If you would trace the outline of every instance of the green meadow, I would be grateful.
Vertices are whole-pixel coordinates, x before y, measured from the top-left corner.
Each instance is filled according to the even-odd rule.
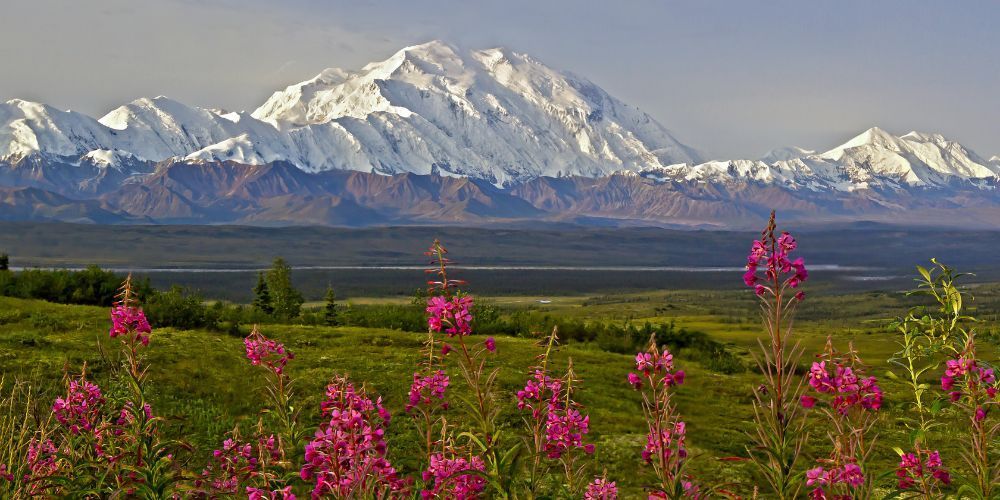
[[[728,458],[745,456],[752,415],[752,392],[759,383],[753,353],[762,334],[755,297],[748,291],[652,291],[648,292],[587,296],[512,296],[485,298],[502,316],[520,315],[545,324],[562,321],[624,325],[673,324],[675,328],[704,333],[739,360],[740,369],[719,370],[697,353],[674,347],[677,367],[688,372],[687,381],[676,391],[678,408],[687,422],[693,475],[712,483],[728,483],[733,491],[748,493],[756,481],[748,463]],[[147,355],[154,411],[171,418],[167,433],[192,444],[194,451],[179,457],[196,471],[231,428],[256,424],[263,401],[261,371],[246,361],[241,336],[247,334],[248,324],[238,332],[155,328]],[[419,448],[415,426],[402,410],[425,333],[375,328],[316,326],[272,323],[261,326],[265,334],[284,343],[296,355],[288,367],[305,424],[318,425],[318,406],[326,382],[335,374],[346,374],[381,395],[394,416],[389,429],[390,459],[403,471],[414,473]],[[42,419],[54,397],[62,393],[62,377],[87,367],[88,376],[103,386],[110,383],[117,341],[108,337],[108,309],[100,307],[61,305],[40,301],[0,297],[0,368],[7,389],[15,380],[29,383],[38,403],[35,413]],[[921,302],[900,292],[826,293],[818,286],[801,305],[794,333],[805,353],[799,363],[803,374],[829,338],[841,351],[853,344],[885,392],[874,462],[878,468],[891,473],[898,458],[892,447],[908,448],[908,435],[900,420],[908,393],[886,376],[887,360],[898,347],[889,320]],[[570,357],[584,385],[577,397],[591,417],[590,441],[597,445],[591,472],[607,471],[628,498],[640,495],[651,474],[639,457],[646,433],[638,395],[625,381],[626,374],[634,368],[634,354],[610,352],[594,341],[566,340],[555,355],[556,370],[564,369]],[[520,419],[514,397],[539,353],[538,332],[528,325],[514,335],[497,336],[497,354],[490,361],[500,368],[501,425],[519,433]],[[976,296],[971,312],[980,318],[980,357],[995,364],[1000,285],[979,284],[969,289]],[[961,429],[960,420],[944,411],[946,423],[929,440],[948,458],[953,472],[962,473],[954,434]],[[407,298],[356,298],[340,304],[342,311],[354,307],[414,307]],[[828,451],[824,430],[813,428],[803,467]],[[887,475],[878,481],[888,491],[894,481]],[[450,410],[452,421],[461,421],[461,407]],[[459,377],[453,377],[457,391],[463,390]],[[484,336],[471,336],[469,342],[482,342]],[[940,373],[926,377],[934,385]]]

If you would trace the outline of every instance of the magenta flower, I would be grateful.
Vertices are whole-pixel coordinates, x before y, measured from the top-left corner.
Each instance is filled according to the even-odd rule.
[[[627,380],[629,384],[633,386],[634,389],[638,390],[642,388],[643,383],[641,377],[637,374],[633,372],[629,372],[627,376]]]
[[[426,310],[428,314],[428,327],[435,332],[443,332],[450,336],[465,336],[472,332],[471,322],[473,318],[471,311],[473,300],[470,296],[448,298],[439,296],[429,298]]]
[[[588,454],[593,453],[593,445],[584,445],[583,438],[589,431],[589,416],[584,416],[574,408],[561,408],[555,403],[550,403],[545,430],[546,434],[545,450],[550,459],[557,459],[570,450],[576,448],[581,448]]]
[[[112,326],[109,332],[111,338],[115,338],[121,336],[130,336],[130,340],[134,339],[139,342],[144,346],[148,345],[151,328],[144,313],[141,308],[124,305],[116,305],[111,311]]]
[[[931,479],[943,485],[950,485],[950,475],[947,470],[942,467],[942,463],[938,451],[927,452],[917,449],[917,453],[906,453],[902,455],[896,473],[899,488],[903,490],[910,490],[919,485],[923,485],[925,479]],[[920,455],[926,455],[925,462],[921,461]]]
[[[9,482],[14,482],[14,476],[9,470],[7,465],[0,463],[0,480],[5,480]]]
[[[760,240],[754,240],[747,258],[746,271],[743,276],[743,281],[746,286],[754,289],[755,295],[762,296],[767,293],[777,294],[782,287],[796,288],[809,277],[803,258],[799,257],[793,261],[789,259],[789,254],[798,247],[794,237],[785,231],[771,244],[772,248],[768,248],[768,244]],[[763,276],[766,284],[761,284],[762,278],[758,275],[759,266],[764,265]],[[804,294],[798,293],[794,298],[800,301],[804,299]]]
[[[445,394],[449,384],[449,377],[443,370],[439,370],[428,376],[425,376],[418,373],[413,373],[413,381],[409,393],[409,400],[405,410],[409,412],[414,408],[421,405],[430,407],[433,403],[435,398],[440,402],[442,408],[448,409],[448,404],[445,400]]]
[[[440,498],[450,498],[458,500],[469,500],[477,498],[487,485],[486,479],[478,475],[461,473],[468,470],[485,471],[485,462],[477,456],[472,456],[468,459],[461,457],[447,458],[441,454],[435,454],[430,457],[429,468],[422,473],[423,480],[430,488],[420,492],[423,499]]]
[[[70,380],[67,395],[56,399],[52,406],[53,413],[58,422],[68,429],[73,434],[79,434],[83,431],[93,431],[100,417],[100,413],[105,401],[98,386],[93,383],[87,381],[81,377],[77,380]]]
[[[39,441],[32,438],[28,445],[25,461],[28,471],[24,478],[29,495],[36,496],[43,495],[46,485],[41,480],[52,476],[59,472],[60,466],[58,460],[59,451],[52,440]]]
[[[284,488],[270,491],[252,487],[247,487],[246,492],[248,496],[248,500],[296,500],[296,497],[292,491],[292,487],[289,486]]]
[[[389,412],[382,406],[381,397],[373,401],[368,397],[363,388],[359,390],[345,378],[336,379],[328,385],[326,400],[321,403],[322,415],[329,419],[321,425],[305,448],[305,462],[300,472],[301,479],[314,482],[313,497],[317,498],[331,493],[343,497],[358,491],[400,491],[405,484],[386,457],[385,431],[390,419]]]
[[[213,463],[203,471],[199,485],[207,485],[215,494],[235,494],[241,491],[240,485],[248,480],[259,468],[258,460],[250,443],[242,443],[230,438],[225,440],[222,447],[213,451]]]
[[[664,463],[670,463],[671,458],[683,459],[687,457],[687,453],[685,445],[686,429],[686,424],[682,421],[678,421],[672,426],[662,429],[659,438],[653,432],[647,433],[647,442],[642,452],[642,459],[648,463],[652,463],[657,457],[662,456]]]
[[[833,396],[827,404],[845,416],[854,406],[869,410],[877,410],[881,408],[883,396],[882,391],[877,384],[875,377],[868,377],[860,379],[851,367],[843,365],[838,362],[834,367],[834,373],[832,377],[827,368],[827,361],[813,362],[808,378],[809,385],[820,394],[828,394]],[[810,408],[817,402],[816,398],[804,395],[800,401],[804,407]]]
[[[484,344],[486,349],[490,352],[495,352],[496,350],[496,345],[495,341],[493,337],[489,337],[485,340]]]
[[[266,337],[255,327],[251,332],[244,340],[246,356],[254,366],[262,365],[267,367],[277,375],[281,375],[288,361],[294,359],[294,355],[289,351],[286,350],[283,344]]]
[[[618,490],[615,482],[609,482],[605,477],[598,477],[588,484],[584,494],[584,500],[617,500],[618,496]]]
[[[521,410],[527,409],[531,411],[534,418],[539,419],[549,411],[550,405],[557,403],[562,386],[561,380],[548,376],[540,369],[535,371],[533,378],[527,381],[525,387],[516,393],[517,401],[517,408]]]

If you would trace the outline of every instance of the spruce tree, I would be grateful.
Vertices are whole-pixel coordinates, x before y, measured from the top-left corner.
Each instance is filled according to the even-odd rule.
[[[335,302],[336,298],[335,290],[329,284],[325,296],[326,303],[324,313],[324,323],[329,326],[334,326],[339,324],[338,313],[337,306]]]
[[[273,260],[272,268],[266,273],[266,280],[270,295],[274,314],[279,318],[289,320],[299,316],[304,299],[301,293],[292,286],[291,277],[291,268],[283,258],[278,257]]]
[[[269,315],[273,313],[274,309],[267,281],[263,272],[258,272],[258,281],[253,291],[255,296],[253,303],[253,308],[265,314]]]
[[[9,255],[6,253],[0,253],[0,271],[8,271],[9,269]]]

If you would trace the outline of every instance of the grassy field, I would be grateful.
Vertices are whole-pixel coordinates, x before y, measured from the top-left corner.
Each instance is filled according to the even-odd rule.
[[[241,338],[220,333],[156,329],[149,351],[155,410],[175,418],[170,432],[191,442],[201,453],[187,457],[196,470],[227,432],[239,423],[255,423],[260,406],[259,373],[244,359]],[[374,329],[269,325],[264,333],[283,342],[297,355],[289,368],[308,423],[317,424],[316,410],[323,387],[333,374],[346,373],[383,395],[395,418],[390,429],[390,456],[397,465],[410,472],[417,464],[406,460],[416,452],[415,427],[401,412],[424,334]],[[106,309],[0,298],[0,369],[8,383],[14,379],[31,380],[46,402],[59,395],[64,372],[77,372],[84,363],[96,381],[106,384],[114,346],[107,335],[108,321]],[[751,355],[760,333],[754,296],[747,292],[659,291],[647,293],[594,296],[513,296],[490,299],[506,312],[527,309],[555,317],[619,323],[674,323],[679,327],[704,332],[741,358],[747,367],[753,366]],[[886,471],[896,462],[892,446],[906,447],[906,433],[899,423],[904,392],[885,377],[886,360],[896,348],[892,333],[885,328],[885,318],[902,314],[915,302],[896,292],[812,296],[803,304],[796,330],[806,353],[800,364],[806,366],[830,335],[841,350],[854,343],[886,392],[875,461]],[[579,398],[593,419],[591,438],[597,445],[594,473],[603,469],[624,488],[627,498],[640,493],[648,473],[639,456],[645,432],[638,397],[625,382],[625,375],[633,366],[633,356],[606,352],[591,343],[563,344],[556,357],[561,368],[570,356],[585,384]],[[688,380],[677,392],[678,405],[689,425],[689,441],[694,450],[693,470],[700,478],[734,483],[737,490],[747,491],[754,480],[746,463],[716,460],[721,457],[744,456],[753,389],[759,382],[753,370],[728,375],[711,371],[679,352],[678,366],[688,372]],[[513,403],[538,350],[528,331],[519,337],[497,338],[503,424],[516,428],[520,420]],[[996,285],[978,285],[975,314],[987,320],[978,326],[985,335],[996,337],[1000,290]],[[958,467],[958,450],[942,435],[931,440]],[[825,452],[824,435],[814,431],[809,454]],[[406,299],[351,299],[360,304],[399,303]],[[981,358],[997,362],[995,344],[982,347]]]

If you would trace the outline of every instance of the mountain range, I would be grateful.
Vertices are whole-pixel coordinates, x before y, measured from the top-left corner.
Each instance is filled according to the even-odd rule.
[[[360,225],[423,223],[479,224],[545,220],[592,224],[649,224],[691,227],[731,227],[757,224],[772,207],[797,220],[881,220],[914,224],[992,227],[1000,222],[1000,156],[988,160],[942,135],[913,132],[897,136],[875,127],[824,153],[796,147],[775,149],[760,159],[707,160],[705,154],[677,140],[667,128],[637,107],[622,102],[583,77],[550,68],[530,56],[501,48],[465,52],[438,41],[402,49],[387,59],[353,71],[326,69],[314,78],[277,91],[252,113],[192,107],[165,97],[137,99],[98,118],[17,99],[0,104],[0,219],[77,221],[103,223],[233,223],[263,225]]]

